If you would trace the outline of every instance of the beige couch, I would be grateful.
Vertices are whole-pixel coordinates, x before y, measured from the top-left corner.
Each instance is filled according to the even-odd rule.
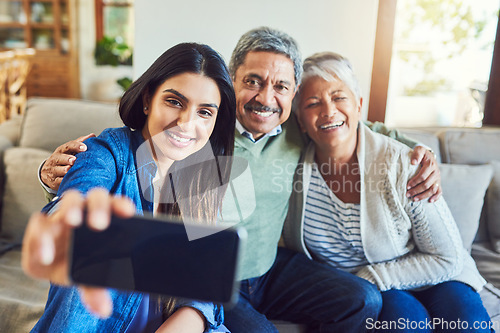
[[[41,210],[45,202],[37,177],[38,166],[60,144],[90,132],[99,133],[106,127],[122,126],[116,111],[116,105],[81,101],[36,98],[29,100],[25,115],[16,117],[0,125],[0,192],[1,196],[0,245],[0,332],[28,332],[43,312],[48,289],[46,282],[32,280],[24,275],[20,267],[20,243],[26,223],[32,212]],[[493,286],[500,287],[500,128],[490,129],[447,129],[405,130],[404,132],[432,148],[446,165],[442,167],[445,196],[459,224],[465,244],[472,243],[472,252],[483,275],[491,284],[481,294],[491,316],[500,323],[500,294]],[[281,333],[301,332],[301,327],[285,323],[277,323]]]

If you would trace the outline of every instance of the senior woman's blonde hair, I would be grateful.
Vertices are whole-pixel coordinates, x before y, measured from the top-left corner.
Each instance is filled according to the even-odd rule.
[[[319,52],[321,53],[316,53],[304,60],[303,68],[302,85],[306,84],[308,79],[315,77],[320,77],[327,81],[333,81],[340,80],[348,87],[358,100],[361,98],[361,90],[357,79],[355,75],[351,64],[348,59],[339,54],[332,52]],[[297,106],[293,108],[297,111]],[[297,97],[295,101],[299,101]],[[299,90],[299,96],[300,94],[300,88]]]

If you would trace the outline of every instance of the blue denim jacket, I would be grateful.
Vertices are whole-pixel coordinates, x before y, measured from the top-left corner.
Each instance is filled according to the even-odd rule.
[[[156,171],[156,165],[152,159],[137,161],[135,153],[144,140],[140,131],[133,131],[126,127],[113,129],[108,129],[96,138],[91,138],[85,141],[88,148],[86,152],[79,153],[74,165],[63,179],[58,192],[59,198],[67,189],[77,189],[83,193],[95,187],[104,187],[112,193],[127,196],[136,204],[137,214],[151,214],[153,209],[153,203],[144,199],[143,193],[152,192],[152,187],[142,190],[140,179],[150,181],[141,183],[151,184]],[[113,314],[107,319],[100,319],[88,312],[82,303],[76,287],[63,287],[55,285],[51,285],[44,313],[31,332],[126,332],[127,328],[136,314],[143,297],[142,293],[110,290],[113,303]],[[210,303],[186,300],[180,300],[179,306],[189,306],[199,310],[205,316],[207,331],[209,332],[223,324],[223,311],[222,306]],[[45,206],[43,211],[47,212],[55,205],[57,200]]]

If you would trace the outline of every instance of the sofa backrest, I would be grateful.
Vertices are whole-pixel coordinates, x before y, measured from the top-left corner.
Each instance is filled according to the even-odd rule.
[[[49,156],[61,144],[92,132],[98,135],[105,128],[123,126],[118,114],[116,104],[52,98],[32,98],[28,100],[26,111],[21,120],[16,118],[2,124],[0,146],[5,141],[4,147],[1,151],[2,159],[0,165],[0,191],[1,203],[0,238],[19,241],[22,237],[29,216],[35,211],[39,211],[46,203],[42,190],[38,181],[38,168],[41,162]]]
[[[436,155],[437,162],[441,164],[440,142],[435,130],[433,129],[423,129],[419,128],[417,129],[409,128],[405,128],[400,130],[401,133],[426,146],[432,150]]]
[[[118,114],[116,103],[107,103],[65,99],[43,98],[32,98],[28,101],[21,129],[19,146],[42,149],[52,151],[63,143],[93,132],[97,135],[106,128],[124,126]]]
[[[482,164],[489,163],[494,160],[500,160],[500,128],[486,128],[474,129],[470,128],[464,129],[455,128],[443,129],[437,132],[440,141],[442,158],[444,163],[459,164]]]

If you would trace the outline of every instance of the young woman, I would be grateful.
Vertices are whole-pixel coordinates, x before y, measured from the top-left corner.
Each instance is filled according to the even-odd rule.
[[[126,127],[105,130],[99,137],[86,140],[87,151],[79,154],[75,164],[63,179],[56,200],[43,209],[50,214],[33,214],[25,233],[22,262],[24,270],[32,276],[50,280],[52,284],[44,313],[32,331],[37,332],[155,332],[210,332],[217,328],[222,331],[223,312],[220,305],[187,300],[159,299],[145,294],[70,285],[68,277],[68,238],[70,229],[85,223],[97,230],[107,229],[111,213],[126,217],[146,213],[158,214],[167,213],[210,223],[215,222],[225,189],[220,184],[226,184],[229,176],[233,149],[235,117],[235,99],[231,80],[223,60],[214,50],[205,45],[185,43],[173,47],[160,56],[153,64],[125,93],[120,101],[119,112]],[[83,221],[83,209],[87,210],[88,221]],[[189,178],[182,170],[189,168]]]
[[[470,328],[477,322],[487,323],[490,319],[477,292],[485,283],[476,268],[473,260],[464,248],[457,227],[443,198],[432,204],[425,200],[415,201],[407,197],[407,181],[418,171],[410,162],[411,149],[396,141],[371,131],[360,121],[362,100],[358,84],[348,60],[337,54],[327,52],[314,55],[305,60],[303,81],[299,92],[297,114],[302,129],[312,140],[296,173],[297,185],[303,188],[295,193],[290,205],[294,210],[290,212],[284,231],[286,245],[328,265],[353,273],[375,284],[382,293],[383,305],[379,319],[387,329],[383,332],[414,332],[415,327],[421,328],[418,332],[446,331],[445,322],[455,324],[460,321]],[[443,326],[435,325],[430,331],[427,322],[436,323],[433,319],[439,319]],[[475,330],[475,332],[489,332],[489,330]],[[466,329],[453,332],[470,331]]]

